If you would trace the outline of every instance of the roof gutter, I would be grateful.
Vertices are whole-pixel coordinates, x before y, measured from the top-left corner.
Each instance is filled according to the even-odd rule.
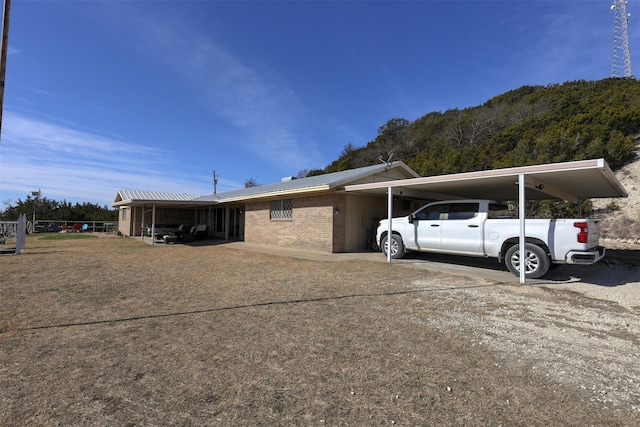
[[[227,203],[239,201],[249,201],[263,199],[282,198],[286,196],[302,195],[308,193],[312,193],[322,191],[330,191],[332,188],[327,185],[319,186],[302,188],[283,191],[277,191],[246,196],[242,196],[227,198],[222,198],[218,201],[212,201],[208,203]]]

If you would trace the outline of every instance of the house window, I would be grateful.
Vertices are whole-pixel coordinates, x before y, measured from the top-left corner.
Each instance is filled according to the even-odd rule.
[[[125,207],[123,208],[122,209],[122,221],[127,220],[127,208]]]
[[[293,215],[293,206],[292,199],[281,199],[271,201],[270,212],[270,219],[273,220],[288,219],[292,219]]]

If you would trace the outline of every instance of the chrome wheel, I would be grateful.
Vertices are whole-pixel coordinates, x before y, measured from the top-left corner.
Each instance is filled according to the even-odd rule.
[[[386,236],[383,240],[382,245],[382,251],[386,256],[390,250],[391,258],[400,258],[405,255],[405,251],[404,246],[400,237],[395,234],[391,236],[391,241],[389,244],[389,240]]]
[[[505,263],[508,269],[515,275],[519,275],[521,266],[524,268],[526,278],[538,278],[544,275],[549,269],[550,261],[546,252],[541,248],[535,244],[527,243],[525,246],[525,253],[524,258],[520,256],[519,244],[513,245],[507,252],[505,258]]]

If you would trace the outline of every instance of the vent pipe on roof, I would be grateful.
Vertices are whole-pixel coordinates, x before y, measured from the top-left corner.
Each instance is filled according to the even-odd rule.
[[[213,176],[214,190],[214,194],[218,193],[217,192],[217,188],[218,176],[215,170],[213,170]]]

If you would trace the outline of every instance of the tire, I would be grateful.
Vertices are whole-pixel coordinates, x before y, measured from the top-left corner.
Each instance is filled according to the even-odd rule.
[[[525,278],[532,279],[540,278],[549,271],[550,263],[549,258],[545,251],[537,245],[530,243],[525,243]],[[510,272],[517,276],[520,276],[520,251],[519,244],[515,244],[508,249],[505,256],[505,262],[506,266]]]
[[[391,258],[395,259],[403,257],[405,253],[404,245],[400,236],[396,234],[392,234],[391,239]],[[388,236],[385,236],[382,241],[381,248],[382,252],[387,256],[388,244]]]

